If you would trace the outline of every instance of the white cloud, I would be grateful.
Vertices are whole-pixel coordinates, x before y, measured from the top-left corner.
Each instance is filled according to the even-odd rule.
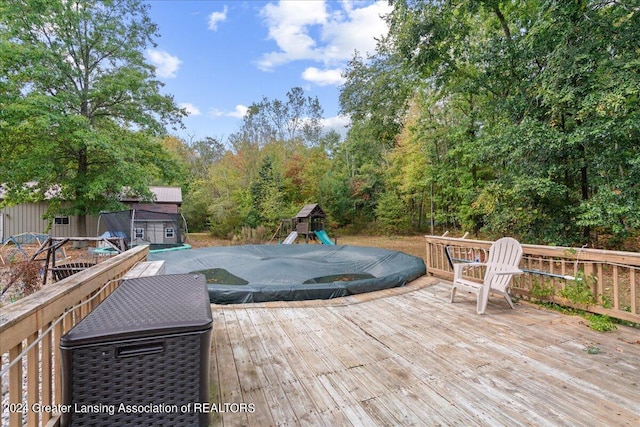
[[[351,119],[347,116],[342,115],[338,115],[333,117],[324,119],[322,121],[322,126],[327,130],[334,130],[343,137],[345,137],[349,127],[351,124]]]
[[[280,65],[297,60],[309,60],[321,62],[326,66],[340,64],[352,57],[355,50],[363,54],[375,51],[376,39],[386,34],[388,27],[382,16],[390,12],[391,8],[386,0],[382,0],[359,8],[351,2],[303,1],[281,1],[276,4],[269,3],[262,9],[262,15],[269,30],[269,38],[275,41],[279,50],[264,54],[258,62],[259,68],[266,71],[271,70]]]
[[[163,78],[175,78],[177,75],[177,71],[182,61],[180,61],[178,57],[172,55],[165,51],[149,49],[146,52],[149,59],[156,69],[156,76]]]
[[[329,69],[321,70],[315,67],[308,67],[303,71],[302,76],[303,79],[321,86],[332,85],[338,85],[342,84],[346,80],[341,76],[342,70],[338,68],[336,69]]]
[[[185,109],[188,115],[191,116],[197,116],[201,115],[201,112],[197,107],[190,103],[180,103],[178,106],[181,108]]]
[[[319,59],[321,53],[317,51],[316,42],[309,33],[313,26],[326,24],[327,15],[325,1],[280,1],[277,5],[270,3],[263,8],[262,14],[269,29],[269,38],[275,41],[281,51],[267,53],[259,63],[259,67],[264,70],[269,70],[278,65],[294,60],[309,59]]]
[[[224,111],[214,108],[209,111],[209,115],[211,118],[226,117],[243,118],[246,114],[249,108],[245,106],[240,104],[235,107],[234,111]]]
[[[227,17],[227,15],[228,7],[225,5],[222,12],[214,12],[209,15],[208,26],[209,30],[216,31],[219,23],[226,21]]]
[[[248,109],[249,108],[243,105],[237,105],[234,111],[232,112],[227,113],[226,115],[230,117],[243,118],[247,113]]]
[[[355,49],[362,54],[373,53],[376,47],[376,39],[387,34],[388,26],[382,16],[391,12],[392,8],[386,1],[378,1],[366,7],[346,10],[346,20],[332,20],[323,29],[323,38],[328,41],[324,50],[325,58],[329,60],[349,60],[353,55]]]
[[[224,116],[224,112],[218,109],[214,108],[213,108],[209,110],[208,116],[212,118],[216,118]]]

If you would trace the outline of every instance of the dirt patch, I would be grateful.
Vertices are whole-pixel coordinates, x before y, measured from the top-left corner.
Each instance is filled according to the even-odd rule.
[[[193,248],[209,247],[220,246],[229,246],[233,245],[232,241],[213,237],[206,233],[189,233],[185,242]]]
[[[337,240],[337,244],[342,245],[377,247],[392,250],[404,252],[404,253],[422,258],[426,256],[426,243],[424,235],[408,236],[368,236],[363,235],[347,236],[334,236],[330,234],[330,238]],[[233,241],[216,238],[204,233],[190,233],[187,241],[193,248],[219,246],[230,246],[234,244]]]
[[[426,241],[424,235],[408,236],[365,236],[359,235],[357,236],[341,236],[337,238],[337,243],[344,245],[363,246],[376,247],[403,252],[407,254],[422,258],[426,257]]]

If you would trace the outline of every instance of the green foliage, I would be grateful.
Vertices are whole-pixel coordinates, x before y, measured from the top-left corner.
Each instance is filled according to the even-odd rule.
[[[143,55],[158,31],[147,15],[149,5],[140,0],[108,1],[2,1],[0,18],[0,182],[7,184],[5,203],[39,199],[56,184],[60,190],[51,207],[61,213],[64,199],[72,202],[67,211],[83,215],[115,207],[123,186],[135,194],[148,195],[147,184],[182,184],[185,196],[183,210],[193,230],[207,229],[221,237],[241,234],[243,228],[275,227],[281,218],[292,216],[304,203],[319,202],[335,227],[365,228],[373,224],[391,233],[424,231],[432,220],[443,227],[493,235],[514,235],[525,242],[571,245],[585,243],[594,231],[611,235],[613,244],[634,235],[640,227],[640,150],[640,64],[637,42],[640,38],[640,11],[635,0],[622,0],[604,5],[594,0],[509,2],[500,0],[437,2],[397,0],[388,19],[390,32],[379,40],[376,52],[367,58],[356,53],[345,70],[339,106],[353,121],[344,142],[336,133],[321,133],[322,107],[297,86],[280,99],[263,98],[251,105],[238,132],[229,136],[226,146],[212,137],[188,143],[165,137],[165,127],[179,125],[182,113],[170,97],[159,94],[160,85]],[[587,284],[589,277],[564,289],[565,297],[580,303],[593,303]],[[540,296],[549,291],[541,284]]]
[[[323,112],[317,98],[305,97],[303,88],[295,87],[286,93],[286,101],[276,99],[272,100],[265,97],[259,102],[249,106],[247,114],[244,116],[241,128],[237,133],[231,135],[229,139],[234,149],[238,150],[247,144],[261,147],[276,141],[285,142],[302,142],[309,146],[313,146],[319,144],[322,137],[321,122]]]
[[[600,348],[595,345],[589,344],[585,349],[586,352],[593,355],[598,354],[601,352]]]
[[[224,150],[217,141],[204,141],[208,144],[192,144],[192,149],[197,149],[198,158],[206,156],[211,160],[197,166],[204,168],[197,173],[203,177],[201,185],[190,187],[187,198],[196,202],[190,214],[202,223],[202,218],[206,216],[210,233],[220,237],[242,236],[245,230],[257,229],[260,225],[274,231],[282,218],[290,218],[306,203],[319,202],[323,205],[325,199],[330,198],[332,189],[326,185],[330,163],[327,150],[338,145],[339,139],[335,133],[321,134],[319,126],[322,110],[316,98],[305,97],[301,88],[293,88],[288,92],[286,101],[263,98],[261,102],[252,104],[249,113],[244,119],[240,130],[229,137],[230,149]]]
[[[259,223],[269,224],[270,226],[275,227],[281,217],[281,212],[283,211],[284,204],[281,193],[283,188],[282,183],[283,179],[279,171],[275,169],[274,158],[270,156],[263,157],[258,173],[258,177],[252,184],[250,189],[255,211],[259,213],[260,217]]]
[[[612,308],[613,306],[613,302],[611,296],[606,294],[601,294],[603,295],[599,295],[599,301],[600,305],[604,308]],[[606,292],[608,289],[604,291]]]
[[[567,299],[572,302],[579,305],[588,306],[596,302],[592,290],[597,279],[593,275],[587,276],[585,275],[584,271],[578,271],[574,281],[568,281],[563,289],[558,292],[560,296]]]
[[[55,188],[49,214],[60,213],[63,202],[68,203],[65,213],[83,216],[118,206],[117,200],[124,188],[136,195],[149,196],[148,185],[156,181],[172,184],[182,179],[182,171],[156,138],[164,132],[164,125],[178,125],[183,114],[175,105],[172,98],[159,93],[160,86],[143,54],[157,31],[147,14],[148,5],[136,0],[116,2],[94,0],[81,2],[56,0],[44,2],[33,0],[3,2],[0,17],[0,42],[3,53],[2,70],[4,90],[0,92],[0,133],[1,147],[0,181],[9,189],[4,203],[20,203],[32,197],[42,199],[45,192]],[[24,191],[27,182],[37,182],[37,187]],[[85,233],[80,220],[80,233]]]
[[[416,76],[407,69],[403,68],[401,60],[389,51],[388,40],[383,40],[378,46],[378,56],[366,60],[356,53],[345,71],[346,81],[340,93],[340,105],[342,113],[350,115],[353,125],[347,138],[355,143],[366,143],[372,154],[377,155],[387,148],[395,146],[395,137],[400,133],[404,120],[404,116],[413,93]]]
[[[633,1],[622,1],[603,8],[595,1],[569,2],[504,2],[500,1],[424,2],[393,1],[394,10],[389,18],[390,32],[368,63],[357,56],[352,63],[341,101],[352,117],[358,133],[349,136],[356,141],[369,130],[379,136],[382,122],[403,125],[405,135],[390,126],[384,128],[400,136],[400,143],[385,146],[398,154],[384,157],[392,163],[385,167],[399,172],[415,162],[403,141],[421,147],[427,175],[421,184],[434,183],[431,199],[438,221],[496,235],[512,234],[536,243],[573,244],[584,240],[594,228],[623,240],[638,226],[638,213],[633,201],[638,199],[638,167],[640,71],[637,46],[631,41],[640,37],[639,12]],[[371,89],[388,82],[394,75],[403,75],[415,89],[392,94]],[[420,107],[408,116],[406,106],[410,100]],[[406,182],[416,182],[406,173]]]
[[[604,315],[590,314],[585,316],[589,323],[589,327],[594,330],[601,332],[616,330],[617,328],[616,324],[608,316]]]
[[[530,295],[537,300],[542,300],[542,301],[546,300],[551,297],[555,295],[555,287],[547,280],[540,282],[537,280],[535,280],[532,287],[530,291]]]
[[[210,231],[214,236],[222,238],[230,238],[243,227],[255,227],[258,223],[258,218],[253,206],[250,192],[247,190],[237,189],[227,197],[219,197],[212,200],[208,210],[209,216]]]
[[[588,325],[591,329],[602,332],[610,331],[618,329],[616,323],[624,324],[631,327],[638,328],[639,326],[631,322],[610,318],[609,316],[585,312],[584,310],[577,309],[564,306],[553,303],[545,303],[543,302],[539,304],[551,310],[553,310],[568,315],[579,315],[588,321]],[[597,354],[600,350],[596,347],[590,349],[590,345],[588,351],[590,354]],[[589,351],[595,351],[592,353]]]
[[[408,218],[405,212],[405,204],[394,191],[386,191],[380,198],[376,210],[376,216],[378,219],[381,229],[387,233],[392,233],[396,234],[408,231]]]
[[[205,184],[204,179],[190,182],[189,191],[184,194],[181,210],[182,215],[184,216],[189,228],[189,232],[200,232],[207,231],[209,227],[209,207],[212,202],[209,191]]]
[[[323,209],[327,214],[330,222],[337,227],[344,227],[353,224],[362,224],[361,215],[356,206],[356,202],[352,198],[352,194],[350,186],[350,178],[345,174],[343,170],[329,170],[329,172],[324,176],[320,182],[320,186],[323,196]]]

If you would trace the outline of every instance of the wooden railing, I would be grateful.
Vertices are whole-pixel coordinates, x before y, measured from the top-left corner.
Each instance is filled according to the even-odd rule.
[[[512,295],[526,299],[552,302],[640,324],[640,253],[602,250],[583,248],[555,247],[523,244],[523,259],[520,266],[526,273],[515,278],[511,287]],[[454,275],[446,253],[456,262],[485,260],[492,242],[448,237],[426,236],[426,258],[427,270],[429,274],[451,280]],[[481,279],[482,271],[477,269],[469,269],[470,278]]]
[[[61,406],[62,381],[59,339],[118,286],[120,278],[139,262],[146,260],[149,246],[138,246],[67,278],[47,286],[35,293],[0,309],[0,353],[2,360],[3,384],[8,376],[9,401],[2,404],[3,418],[9,412],[9,427],[22,426],[25,422],[29,426],[56,426],[59,418],[58,410]]]

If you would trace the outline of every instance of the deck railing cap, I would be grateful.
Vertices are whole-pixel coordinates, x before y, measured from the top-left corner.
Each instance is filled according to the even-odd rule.
[[[14,324],[31,315],[38,310],[42,308],[45,304],[63,297],[74,290],[77,284],[103,274],[122,262],[134,256],[148,253],[149,247],[147,244],[142,246],[137,246],[100,263],[90,268],[59,281],[54,284],[50,284],[38,291],[4,307],[0,311],[0,333],[3,332]]]

